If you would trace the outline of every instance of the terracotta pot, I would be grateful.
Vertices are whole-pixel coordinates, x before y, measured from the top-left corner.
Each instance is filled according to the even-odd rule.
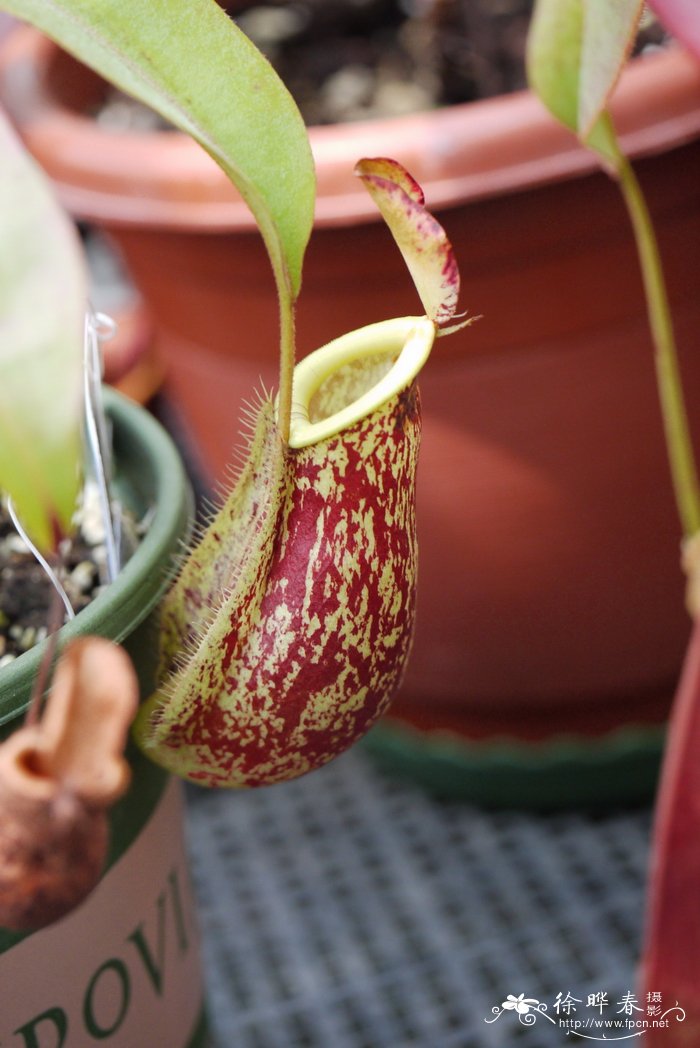
[[[361,155],[394,155],[415,174],[452,238],[463,273],[463,304],[484,318],[471,329],[439,343],[422,378],[425,435],[419,479],[420,568],[417,633],[413,655],[395,714],[423,727],[445,726],[476,738],[506,732],[522,738],[545,738],[556,732],[601,733],[625,722],[660,722],[665,716],[688,633],[678,561],[679,530],[670,491],[641,286],[628,223],[617,190],[526,91],[517,95],[381,122],[311,130],[319,177],[317,226],[308,254],[298,320],[301,353],[361,324],[416,311],[416,302],[401,260],[351,169]],[[251,218],[208,156],[179,133],[115,134],[103,130],[79,111],[100,98],[101,83],[29,29],[15,33],[3,47],[0,92],[35,155],[55,179],[61,198],[75,214],[108,228],[151,311],[173,388],[213,474],[219,477],[237,438],[239,407],[259,382],[275,383],[277,323],[272,276]],[[635,61],[622,78],[614,111],[625,149],[635,156],[660,237],[693,408],[700,383],[700,358],[689,351],[700,321],[697,275],[700,262],[700,70],[686,54],[672,50]]]
[[[109,315],[116,323],[115,335],[101,346],[104,364],[104,381],[136,403],[147,404],[162,386],[164,375],[164,365],[155,347],[153,325],[149,312],[142,302],[136,301],[111,311]]]

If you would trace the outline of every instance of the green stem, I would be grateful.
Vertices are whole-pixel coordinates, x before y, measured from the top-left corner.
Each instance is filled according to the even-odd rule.
[[[683,529],[686,537],[700,531],[700,491],[684,400],[676,347],[667,294],[657,242],[652,223],[641,188],[629,162],[620,154],[616,166],[616,172],[634,231],[646,297],[648,317],[655,349],[655,360],[659,393],[675,497]]]
[[[280,293],[280,371],[277,415],[278,427],[283,444],[288,444],[290,432],[292,399],[292,389],[295,359],[295,317],[294,302],[290,295]]]

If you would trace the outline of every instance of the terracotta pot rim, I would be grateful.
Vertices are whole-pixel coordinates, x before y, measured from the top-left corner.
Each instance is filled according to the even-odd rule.
[[[0,95],[33,152],[54,180],[63,203],[78,217],[113,225],[217,231],[254,230],[254,219],[214,162],[188,137],[177,132],[111,132],[58,103],[47,91],[48,73],[56,56],[57,46],[30,27],[20,26],[4,40],[0,53]],[[392,155],[406,165],[420,181],[433,208],[454,206],[592,172],[597,163],[566,131],[557,125],[530,91],[383,120],[309,129],[318,172],[317,225],[342,225],[379,218],[373,204],[351,170],[361,156]],[[690,55],[675,47],[639,58],[626,69],[617,92],[613,112],[625,150],[633,157],[657,153],[700,136],[700,67]]]

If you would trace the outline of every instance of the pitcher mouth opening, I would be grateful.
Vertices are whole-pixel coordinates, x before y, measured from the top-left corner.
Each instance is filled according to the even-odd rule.
[[[436,334],[435,324],[426,317],[409,316],[372,324],[339,337],[304,358],[295,368],[293,386],[289,446],[294,449],[304,448],[336,435],[366,417],[408,386],[418,374],[428,357]]]

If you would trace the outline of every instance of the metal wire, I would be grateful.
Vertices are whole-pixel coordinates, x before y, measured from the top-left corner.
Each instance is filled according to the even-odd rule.
[[[50,564],[31,540],[18,517],[12,500],[8,497],[6,501],[7,510],[13,525],[25,544],[47,575],[52,585],[59,595],[65,609],[66,616],[69,620],[75,618],[75,612],[60,579]]]
[[[100,342],[112,337],[116,327],[113,321],[103,313],[94,313],[90,310],[86,316],[85,325],[84,389],[85,397],[85,422],[88,452],[98,492],[105,537],[108,581],[115,581],[121,566],[118,526],[119,514],[114,512],[114,504],[111,493],[112,466],[111,445],[102,397],[102,360],[100,352]]]

